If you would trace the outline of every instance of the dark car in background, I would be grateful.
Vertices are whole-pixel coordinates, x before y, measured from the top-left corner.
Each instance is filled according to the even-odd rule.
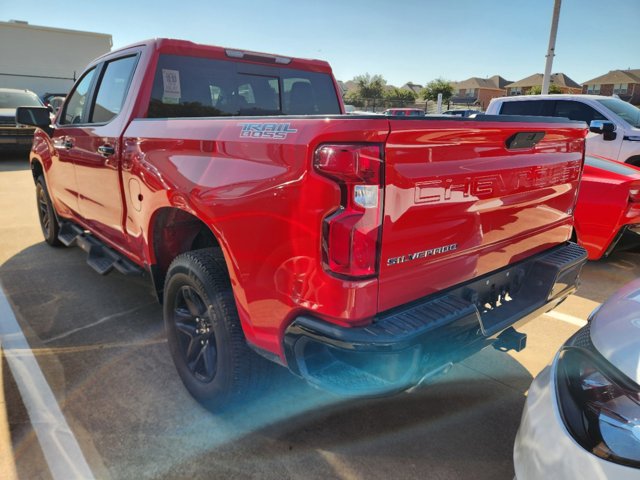
[[[0,149],[7,150],[29,149],[32,145],[34,129],[33,127],[21,126],[17,126],[15,116],[17,107],[22,106],[43,106],[42,102],[36,94],[28,90],[0,88]]]
[[[407,116],[412,117],[421,116],[425,116],[425,112],[423,110],[415,108],[389,108],[382,113],[387,116]]]
[[[53,114],[57,114],[58,111],[62,106],[67,95],[66,93],[46,93],[41,97],[43,104],[47,107],[49,107]]]
[[[65,96],[55,96],[49,98],[48,103],[45,104],[51,111],[53,115],[57,114],[60,109],[64,103],[64,102],[66,98]]]
[[[52,99],[56,98],[57,97],[66,98],[67,94],[68,93],[46,93],[41,97],[44,105],[47,106],[51,105]]]

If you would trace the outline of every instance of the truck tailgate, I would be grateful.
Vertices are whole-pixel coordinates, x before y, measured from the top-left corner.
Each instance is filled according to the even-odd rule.
[[[392,119],[385,149],[385,192],[380,264],[378,310],[383,311],[469,280],[564,242],[570,238],[573,221],[572,217],[583,161],[585,127],[583,123],[512,122],[498,121],[487,117],[483,120],[455,121],[436,118],[414,120]]]

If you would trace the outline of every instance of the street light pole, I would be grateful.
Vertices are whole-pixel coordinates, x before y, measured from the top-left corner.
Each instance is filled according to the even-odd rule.
[[[552,67],[555,48],[557,30],[561,5],[561,0],[555,0],[550,33],[548,51],[546,57],[546,63],[541,92],[543,94],[548,94]]]

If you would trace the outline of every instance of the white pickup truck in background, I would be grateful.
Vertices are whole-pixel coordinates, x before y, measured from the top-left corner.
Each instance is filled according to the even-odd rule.
[[[618,98],[614,97],[596,95],[568,94],[552,94],[550,95],[530,95],[506,97],[501,97],[492,99],[485,114],[500,115],[518,115],[560,117],[583,121],[590,125],[592,121],[598,121],[611,122],[615,127],[614,131],[603,135],[597,134],[602,132],[593,131],[587,136],[585,153],[604,157],[640,167],[640,109]]]

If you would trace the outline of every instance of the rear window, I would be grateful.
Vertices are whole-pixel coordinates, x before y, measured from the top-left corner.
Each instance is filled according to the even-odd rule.
[[[174,55],[161,55],[158,62],[148,113],[148,118],[239,116],[339,114],[340,110],[332,78],[327,74],[277,67],[248,64],[240,62]]]

